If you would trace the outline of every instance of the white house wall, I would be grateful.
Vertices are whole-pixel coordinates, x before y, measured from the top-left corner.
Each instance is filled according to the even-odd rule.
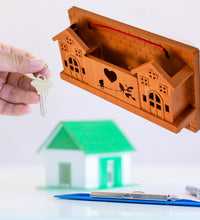
[[[46,182],[47,186],[59,186],[59,163],[71,163],[71,183],[72,187],[78,187],[83,188],[85,184],[85,175],[84,168],[85,170],[84,159],[85,156],[82,151],[74,150],[55,150],[51,149],[53,150],[46,150],[45,155],[46,176]]]
[[[85,161],[85,188],[98,188],[99,186],[99,159],[98,157],[93,155],[94,156],[86,156]]]
[[[133,153],[129,152],[125,153],[119,153],[99,154],[95,154],[86,156],[85,161],[85,187],[88,188],[98,188],[99,186],[99,176],[100,172],[99,161],[100,158],[119,157],[121,157],[122,171],[122,183],[123,185],[127,185],[132,183],[132,173],[133,175],[132,166],[132,159]]]
[[[122,158],[122,181],[123,185],[128,185],[132,183],[133,183],[133,177],[132,179],[134,171],[133,170],[132,157],[134,153],[123,153]]]

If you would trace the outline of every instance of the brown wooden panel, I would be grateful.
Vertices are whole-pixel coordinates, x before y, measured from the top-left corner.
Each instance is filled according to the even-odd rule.
[[[85,45],[89,48],[86,52],[86,46],[79,48],[81,56],[80,71],[84,68],[82,76],[70,74],[70,70],[65,68],[61,75],[62,79],[72,83],[103,98],[143,117],[161,126],[174,132],[179,132],[184,126],[195,132],[200,129],[200,92],[199,61],[199,50],[196,48],[140,29],[93,13],[73,6],[68,12],[71,24],[69,31],[73,40],[78,39],[79,45]],[[59,41],[65,39],[66,31],[64,31],[53,38]],[[70,47],[68,51],[70,56],[74,56]],[[132,87],[136,90],[133,91]]]

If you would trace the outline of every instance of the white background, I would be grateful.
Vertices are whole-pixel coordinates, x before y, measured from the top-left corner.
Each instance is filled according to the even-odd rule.
[[[60,79],[59,74],[62,70],[61,59],[57,43],[52,41],[52,37],[59,33],[69,26],[69,21],[67,11],[70,7],[74,5],[131,25],[150,31],[181,42],[200,48],[200,32],[199,28],[200,14],[200,2],[197,0],[170,0],[166,1],[154,0],[125,0],[121,1],[111,0],[107,1],[79,0],[0,0],[0,42],[11,45],[29,51],[39,58],[44,58],[53,73],[51,79],[53,86],[50,90],[47,99],[48,114],[46,118],[41,117],[39,111],[39,105],[33,106],[33,111],[30,115],[19,117],[0,116],[0,164],[42,164],[43,160],[42,156],[36,154],[36,151],[59,121],[66,120],[86,120],[113,119],[120,127],[137,150],[134,159],[136,163],[144,163],[148,164],[155,163],[178,163],[179,165],[187,163],[199,163],[200,147],[200,131],[196,134],[184,129],[178,134],[174,134],[150,122],[97,97]]]

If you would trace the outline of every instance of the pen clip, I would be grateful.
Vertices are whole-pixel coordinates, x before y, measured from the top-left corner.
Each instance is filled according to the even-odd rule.
[[[131,193],[117,192],[109,192],[95,191],[91,191],[90,196],[91,197],[99,198],[114,199],[134,200],[141,200],[158,201],[168,201],[170,199],[170,195],[166,194],[150,194],[139,191],[135,191]]]

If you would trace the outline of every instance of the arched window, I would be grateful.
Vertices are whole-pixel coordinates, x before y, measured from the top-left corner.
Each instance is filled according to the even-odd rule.
[[[157,108],[155,109],[161,110],[161,105],[162,107],[161,102],[161,101],[158,95],[152,92],[150,93],[149,94],[149,105],[152,107]]]
[[[79,73],[80,72],[80,68],[77,61],[74,57],[69,57],[68,62],[69,62],[69,66],[70,70],[75,71],[73,72]]]

